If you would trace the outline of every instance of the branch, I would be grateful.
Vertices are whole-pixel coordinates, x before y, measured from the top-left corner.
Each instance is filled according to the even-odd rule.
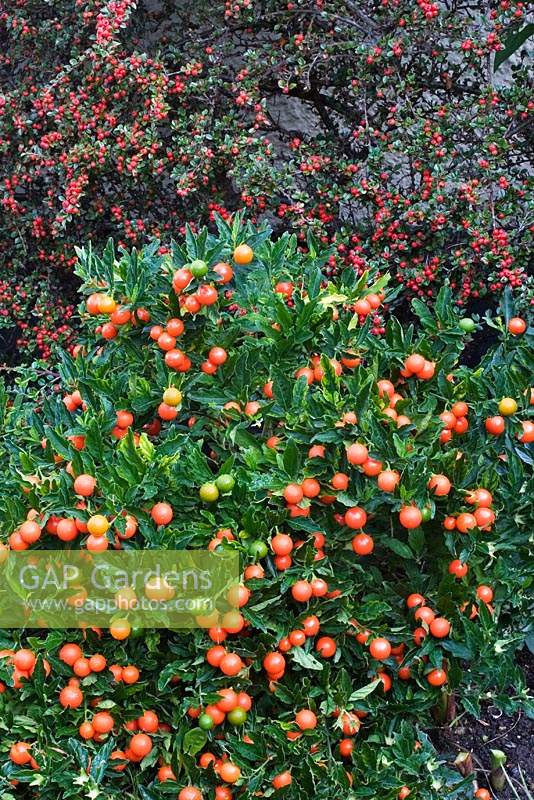
[[[353,0],[344,0],[345,5],[350,12],[365,25],[367,30],[376,32],[380,29],[376,22],[369,17],[363,12],[359,9],[357,3],[353,2]]]

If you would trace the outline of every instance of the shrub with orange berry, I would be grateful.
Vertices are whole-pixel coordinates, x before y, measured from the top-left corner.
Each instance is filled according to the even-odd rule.
[[[458,797],[468,797],[460,775],[437,763],[431,742],[421,731],[448,707],[472,712],[486,695],[508,710],[522,698],[522,681],[513,659],[526,631],[532,472],[532,335],[509,332],[510,304],[492,322],[501,339],[475,367],[461,362],[465,338],[448,289],[444,287],[432,311],[414,304],[417,321],[407,329],[389,315],[383,337],[374,336],[364,302],[388,306],[388,275],[346,276],[325,286],[321,272],[323,253],[303,253],[287,234],[276,239],[237,216],[231,225],[218,218],[216,233],[201,230],[168,248],[150,246],[138,254],[122,250],[114,257],[111,283],[107,264],[90,249],[80,250],[84,325],[77,357],[65,354],[58,368],[61,390],[46,397],[17,385],[5,393],[0,492],[1,565],[20,550],[193,549],[239,553],[241,580],[232,590],[233,612],[199,617],[196,631],[139,630],[128,616],[133,592],[122,590],[108,628],[61,631],[4,631],[0,662],[0,698],[6,729],[0,759],[6,780],[32,781],[58,796],[82,779],[91,793],[103,791],[111,797],[247,798],[281,792],[292,798],[349,796],[351,783],[371,796],[442,798],[447,785]],[[165,597],[169,585],[154,580],[148,597]]]

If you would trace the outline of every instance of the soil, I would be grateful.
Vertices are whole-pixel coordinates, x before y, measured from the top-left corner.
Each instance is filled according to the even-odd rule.
[[[501,800],[529,800],[534,794],[534,721],[521,711],[512,716],[507,716],[494,706],[488,705],[482,708],[480,719],[464,715],[458,723],[432,731],[430,735],[437,750],[452,764],[459,752],[471,752],[474,771],[473,778],[477,780],[478,786],[491,789],[489,781],[490,763],[490,749],[502,750],[507,756],[506,771],[513,784],[515,792],[507,782],[503,791],[493,792],[492,796]],[[525,672],[528,686],[532,689],[534,682],[534,660],[528,650],[521,655],[519,660]],[[529,793],[525,790],[523,779]]]

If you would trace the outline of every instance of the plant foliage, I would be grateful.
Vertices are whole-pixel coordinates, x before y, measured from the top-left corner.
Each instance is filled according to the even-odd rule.
[[[515,336],[507,329],[514,312],[509,295],[499,316],[484,321],[496,330],[498,342],[475,367],[462,366],[462,351],[471,334],[463,331],[446,285],[431,308],[414,302],[415,324],[404,327],[392,316],[379,339],[353,307],[359,301],[388,302],[387,280],[346,270],[331,284],[321,278],[328,251],[310,234],[305,254],[292,234],[273,240],[268,229],[245,224],[238,214],[231,225],[217,217],[217,234],[187,230],[184,238],[167,247],[155,242],[141,250],[81,248],[76,270],[82,282],[83,337],[75,357],[64,353],[55,392],[27,379],[2,397],[0,531],[12,548],[96,547],[84,525],[98,512],[111,524],[97,544],[127,548],[232,548],[241,554],[245,589],[237,633],[216,626],[187,633],[134,629],[124,641],[105,631],[2,631],[0,782],[2,797],[11,800],[23,789],[42,798],[173,798],[187,786],[199,787],[203,797],[307,796],[361,798],[412,796],[426,800],[472,796],[472,784],[439,760],[424,730],[449,707],[477,714],[483,697],[508,712],[529,700],[513,655],[528,636],[529,552],[532,524],[532,327]],[[77,643],[86,657],[103,654],[107,666],[78,678],[83,700],[76,708],[62,707],[57,696],[75,675],[60,653],[65,642]],[[233,687],[252,701],[241,727],[227,718],[208,731],[220,690]],[[159,717],[144,757],[132,757],[136,721],[149,709]],[[216,642],[242,660],[238,675],[226,674],[211,663]],[[83,740],[79,726],[105,711],[112,715],[112,730]],[[211,503],[200,498],[200,487],[230,473],[236,484]],[[161,338],[170,319],[185,326],[171,351],[182,353],[171,366]],[[450,623],[448,635],[434,636],[431,617],[417,618],[421,606],[406,599],[420,593],[426,609]],[[75,494],[73,479],[81,474],[94,476],[97,489],[85,499]],[[38,660],[26,674],[12,670],[20,647],[29,648]],[[29,741],[35,764],[13,762],[11,747],[17,741]],[[170,503],[173,519],[157,525],[151,513],[156,502]],[[37,522],[39,541],[29,546],[21,536],[24,520]],[[294,721],[301,710],[313,711],[317,724],[301,732]],[[78,522],[72,542],[62,540],[58,523],[69,518]],[[408,357],[420,354],[432,374],[410,373]],[[172,386],[182,393],[179,404],[161,409],[162,397]],[[140,678],[126,683],[117,667],[137,666]],[[486,420],[501,415],[504,432],[488,432]],[[446,492],[436,494],[432,478],[437,475],[451,482]],[[372,540],[372,550],[361,556],[361,525]],[[284,560],[275,536],[289,536],[290,552]],[[271,781],[288,770],[292,781],[279,790]],[[269,669],[269,654],[284,657],[281,670]],[[389,490],[381,488],[387,470],[399,479]],[[405,511],[421,513],[416,525],[405,525]],[[374,642],[383,639],[393,648],[379,655]],[[488,502],[472,492],[481,488],[492,494]],[[244,259],[236,247],[245,244],[253,249]],[[134,518],[134,533],[128,536],[125,522]]]

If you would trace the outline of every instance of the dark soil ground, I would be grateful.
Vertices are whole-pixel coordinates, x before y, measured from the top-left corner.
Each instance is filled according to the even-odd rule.
[[[534,796],[534,721],[526,716],[524,712],[519,712],[513,716],[506,716],[494,706],[489,705],[483,708],[480,718],[476,719],[470,716],[463,716],[458,723],[431,732],[431,737],[437,749],[452,764],[459,752],[468,752],[472,754],[473,765],[478,786],[489,788],[490,750],[495,749],[502,750],[507,756],[506,770],[513,784],[516,794],[507,782],[503,791],[493,792],[493,797],[503,800],[528,800]],[[526,675],[528,686],[532,689],[534,685],[534,659],[527,649],[521,654],[520,661]],[[527,793],[523,781],[528,789]]]

